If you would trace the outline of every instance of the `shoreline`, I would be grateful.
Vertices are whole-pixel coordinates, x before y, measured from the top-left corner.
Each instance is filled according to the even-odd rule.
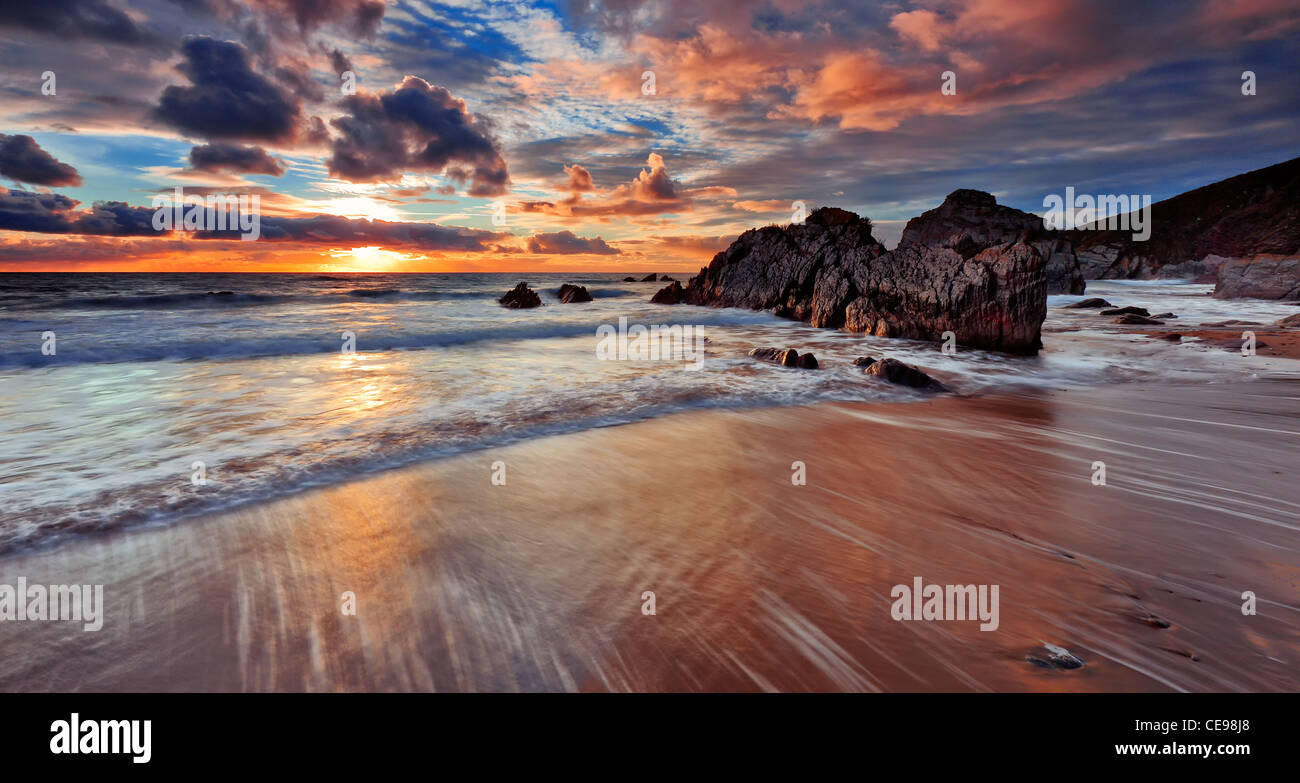
[[[69,622],[1,622],[0,690],[1288,690],[1298,688],[1300,492],[1291,485],[1297,439],[1294,380],[1268,379],[1207,385],[1146,384],[889,403],[821,403],[803,407],[689,411],[635,423],[543,437],[411,465],[171,525],[106,533],[0,558],[0,583],[104,584],[107,612],[101,632],[73,631]],[[917,577],[929,583],[1001,585],[1000,628],[981,633],[977,623],[893,621],[889,589]],[[1076,671],[1038,667],[1046,643],[1063,647],[1085,662]],[[1258,615],[1241,615],[1243,590],[1258,595]],[[1094,460],[1107,462],[1107,487],[1092,485]],[[356,593],[356,617],[338,611],[343,591]],[[806,463],[807,485],[791,484],[793,461]],[[506,463],[506,486],[491,484],[496,461]],[[655,591],[656,615],[641,614],[646,590]]]

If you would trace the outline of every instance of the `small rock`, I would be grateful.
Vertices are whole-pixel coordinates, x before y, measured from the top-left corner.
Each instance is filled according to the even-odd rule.
[[[685,291],[679,282],[673,281],[672,283],[659,291],[652,298],[650,303],[673,305],[681,304],[685,297]]]
[[[1088,298],[1065,306],[1065,308],[1076,309],[1099,308],[1113,306],[1108,301],[1102,298]]]
[[[527,286],[526,282],[522,282],[499,299],[500,304],[508,308],[515,309],[535,308],[542,305],[541,299],[537,293]]]
[[[658,278],[657,277],[657,273],[651,273],[651,274],[641,279],[639,282],[656,282]]]
[[[877,359],[863,356],[865,357],[858,357],[853,360],[854,366],[868,367],[875,363]]]
[[[811,353],[801,355],[794,349],[783,350],[774,348],[754,348],[748,354],[754,358],[779,364],[783,366],[804,369],[820,369],[817,360]]]
[[[1154,338],[1173,342],[1180,342],[1182,338],[1181,334],[1177,333],[1164,333],[1166,334],[1153,335]]]
[[[1026,656],[1026,660],[1040,667],[1069,670],[1077,669],[1084,666],[1084,662],[1064,648],[1044,642],[1045,653],[1037,655],[1031,653]]]
[[[1105,316],[1116,316],[1130,314],[1138,315],[1146,317],[1150,316],[1149,311],[1145,308],[1130,306],[1128,307],[1118,308],[1107,310],[1102,310],[1099,314]]]
[[[945,387],[922,371],[912,366],[891,358],[887,358],[873,363],[865,369],[866,374],[876,376],[893,383],[908,386],[914,388],[928,388],[943,391]]]
[[[1157,319],[1175,319],[1178,317],[1176,315],[1170,312],[1165,313],[1157,314],[1150,317]]]
[[[637,278],[633,277],[630,276],[628,277],[623,278],[623,282],[637,282]]]
[[[1158,320],[1140,315],[1132,314],[1125,314],[1113,319],[1112,323],[1120,324],[1159,325],[1161,325],[1165,322]]]
[[[579,286],[565,283],[561,286],[557,293],[561,303],[582,303],[594,301],[587,289],[583,286]]]

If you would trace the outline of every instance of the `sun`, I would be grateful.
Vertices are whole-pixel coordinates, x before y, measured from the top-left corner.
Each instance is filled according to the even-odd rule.
[[[384,249],[379,246],[365,246],[348,249],[330,250],[328,254],[331,258],[351,260],[350,271],[369,271],[390,269],[395,265],[410,258],[411,254]]]

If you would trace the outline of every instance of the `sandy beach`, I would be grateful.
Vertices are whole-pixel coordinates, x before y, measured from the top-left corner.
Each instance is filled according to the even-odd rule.
[[[892,403],[828,403],[805,407],[686,412],[650,421],[548,437],[428,462],[172,525],[80,537],[0,560],[0,582],[103,584],[107,608],[100,632],[66,622],[0,623],[0,690],[284,691],[652,691],[1293,691],[1300,687],[1300,499],[1295,473],[1300,434],[1297,375],[1281,368],[1252,381],[1199,385],[1142,384]],[[976,622],[892,620],[890,590],[917,577],[928,583],[1000,585],[1000,627],[981,632]],[[1034,665],[1047,643],[1064,648],[1084,663],[1071,670]],[[344,591],[356,593],[356,616],[339,611]],[[1257,595],[1257,615],[1242,615],[1243,591]],[[791,483],[794,461],[806,464],[806,486]],[[1093,484],[1095,460],[1106,462],[1106,486]],[[506,485],[491,483],[495,462],[505,463]],[[655,615],[642,614],[644,592],[655,593]]]

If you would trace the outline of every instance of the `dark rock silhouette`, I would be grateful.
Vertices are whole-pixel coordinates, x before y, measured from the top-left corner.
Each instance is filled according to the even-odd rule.
[[[515,288],[508,292],[499,299],[500,304],[508,308],[517,309],[541,307],[542,303],[538,294],[527,286],[526,282],[521,282]]]

